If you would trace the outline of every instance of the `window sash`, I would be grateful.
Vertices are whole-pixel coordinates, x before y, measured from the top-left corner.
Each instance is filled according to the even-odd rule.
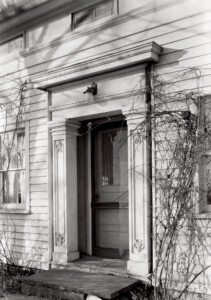
[[[73,29],[75,29],[89,23],[91,23],[100,19],[110,16],[114,14],[114,9],[115,1],[113,0],[107,0],[106,2],[100,3],[96,6],[92,8],[83,9],[83,10],[73,13],[73,19],[72,17],[73,23]]]
[[[17,53],[19,51],[23,50],[25,47],[24,34],[20,34],[22,35],[17,36],[12,39],[9,40],[5,42],[0,45],[0,53],[1,55],[5,55],[13,53]]]
[[[0,147],[1,158],[0,167],[0,171],[15,170],[21,169],[25,168],[25,133],[22,129],[22,131],[13,132],[5,133],[4,134],[0,136],[0,141],[1,149]]]
[[[0,151],[1,155],[0,172],[0,202],[5,205],[17,204],[21,204],[25,201],[24,197],[25,193],[24,194],[25,185],[24,187],[25,179],[25,130],[18,130],[13,132],[6,132],[0,136],[0,144],[1,146]]]
[[[25,170],[10,170],[6,171],[0,171],[1,188],[0,195],[1,203],[4,204],[9,204],[13,203],[20,204],[24,203],[25,177]]]

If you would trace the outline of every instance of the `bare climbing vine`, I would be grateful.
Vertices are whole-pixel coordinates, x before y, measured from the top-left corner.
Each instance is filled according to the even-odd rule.
[[[210,221],[206,214],[202,215],[206,211],[209,202],[210,184],[207,179],[211,171],[210,164],[211,158],[209,154],[211,143],[211,120],[209,114],[211,107],[211,101],[209,97],[204,95],[201,83],[203,75],[200,69],[194,68],[175,72],[168,81],[155,74],[150,74],[148,92],[152,97],[150,113],[139,126],[145,127],[150,124],[153,143],[151,147],[152,155],[155,159],[152,178],[149,178],[155,196],[153,203],[153,238],[155,246],[153,271],[151,279],[154,286],[154,300],[186,299],[188,291],[199,293],[204,297],[209,283],[205,272],[209,269],[208,259],[209,255]],[[206,164],[202,161],[205,153]],[[204,198],[206,203],[201,203]]]
[[[17,166],[24,166],[24,155],[25,149],[24,145],[17,146],[17,133],[24,128],[24,124],[29,108],[29,99],[30,83],[27,81],[22,81],[18,79],[11,82],[9,88],[7,88],[7,84],[1,86],[5,87],[0,92],[0,112],[1,116],[0,121],[0,141],[1,145],[0,152],[0,178],[1,182],[0,187],[0,204],[1,208],[5,213],[1,215],[0,222],[1,227],[0,238],[0,267],[1,265],[0,276],[1,284],[4,293],[5,290],[19,291],[20,287],[19,278],[32,271],[27,271],[18,266],[17,258],[14,252],[16,246],[17,232],[17,227],[13,215],[6,205],[10,202],[5,195],[8,195],[9,187],[9,180],[7,177],[9,172],[13,172]],[[30,255],[36,255],[36,249],[32,249]],[[19,142],[24,143],[24,139],[22,137]],[[21,190],[19,186],[16,186],[17,190]],[[11,202],[14,202],[21,199],[18,198]]]

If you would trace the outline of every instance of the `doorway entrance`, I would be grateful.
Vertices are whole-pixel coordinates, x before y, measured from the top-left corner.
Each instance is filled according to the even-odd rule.
[[[127,259],[129,251],[128,208],[128,162],[127,139],[127,127],[122,121],[99,126],[93,131],[92,138],[92,150],[93,182],[92,212],[93,238],[93,255],[102,257]]]

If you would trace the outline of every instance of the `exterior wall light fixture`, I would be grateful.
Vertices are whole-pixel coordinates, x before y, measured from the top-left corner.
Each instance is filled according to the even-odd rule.
[[[97,93],[97,86],[96,82],[92,82],[90,87],[86,87],[88,88],[83,92],[84,94],[88,93],[93,95],[94,97]]]

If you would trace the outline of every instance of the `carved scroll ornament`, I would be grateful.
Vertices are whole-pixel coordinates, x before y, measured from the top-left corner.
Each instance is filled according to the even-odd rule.
[[[63,141],[61,140],[57,140],[55,143],[55,148],[57,152],[57,153],[62,152],[63,152]]]
[[[55,234],[55,240],[56,246],[61,246],[65,243],[65,239],[64,234],[56,233]]]
[[[144,248],[144,243],[142,239],[136,239],[135,243],[134,244],[134,248],[139,252],[141,252]]]

